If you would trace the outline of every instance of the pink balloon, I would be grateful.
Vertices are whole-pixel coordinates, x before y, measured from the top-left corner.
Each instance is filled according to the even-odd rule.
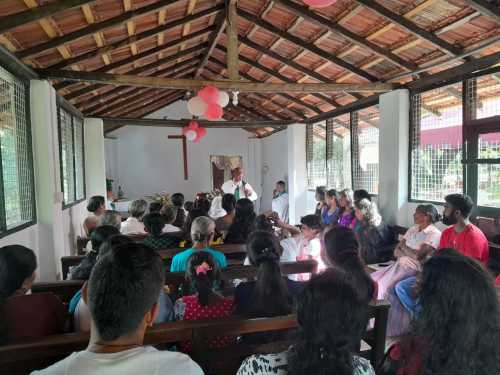
[[[194,142],[197,143],[206,135],[206,129],[201,127],[200,126],[197,130],[197,136]]]
[[[207,110],[206,110],[204,115],[207,120],[212,121],[221,119],[223,114],[223,110],[221,106],[217,104],[213,103],[212,103],[208,105]]]
[[[193,120],[194,121],[190,121],[187,127],[188,129],[192,130],[196,130],[200,127],[199,126],[198,122],[197,122]]]
[[[338,0],[303,0],[304,3],[309,6],[317,8],[321,8],[329,6],[335,3]]]
[[[220,94],[219,93],[219,89],[213,86],[207,86],[203,88],[203,89],[199,91],[198,96],[204,100],[207,104],[218,103]]]
[[[197,137],[197,132],[193,130],[188,130],[185,135],[187,140],[190,141],[194,141]]]

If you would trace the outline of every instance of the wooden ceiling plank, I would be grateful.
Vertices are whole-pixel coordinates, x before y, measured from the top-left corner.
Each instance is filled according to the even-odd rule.
[[[467,4],[474,9],[478,11],[482,14],[492,19],[497,23],[500,23],[500,9],[498,6],[488,2],[487,0],[464,0],[466,4]]]
[[[78,7],[82,5],[94,2],[95,0],[63,0],[45,5],[39,6],[35,0],[26,0],[25,3],[29,8],[36,8],[13,14],[0,18],[0,34],[3,34],[17,27],[49,17],[57,13],[74,8]],[[34,5],[34,6],[27,5],[29,4]]]
[[[93,24],[53,39],[47,42],[42,43],[26,49],[18,53],[18,57],[23,59],[29,57],[30,57],[59,46],[69,43],[93,34],[119,25],[133,19],[172,5],[178,2],[180,0],[161,0],[152,4],[123,13],[120,15],[98,23]]]
[[[278,3],[297,14],[314,23],[322,26],[328,29],[332,32],[341,35],[345,38],[353,43],[357,44],[370,51],[390,61],[394,64],[411,71],[416,69],[417,65],[409,61],[407,61],[396,55],[388,51],[384,48],[364,38],[345,28],[337,23],[333,23],[329,20],[306,7],[289,0],[274,0]]]
[[[212,33],[209,38],[209,46],[195,74],[195,78],[199,77],[199,76],[207,64],[210,56],[211,56],[218,42],[220,37],[223,33],[225,29],[227,24],[226,15],[222,12],[217,15],[217,17],[214,23],[218,26]]]

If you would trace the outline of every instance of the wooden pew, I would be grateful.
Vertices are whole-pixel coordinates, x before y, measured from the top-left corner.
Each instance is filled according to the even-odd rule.
[[[171,344],[181,341],[192,341],[193,350],[192,357],[206,370],[222,364],[223,368],[217,368],[217,375],[234,374],[242,360],[247,356],[256,353],[284,351],[290,342],[261,345],[246,345],[242,343],[234,343],[231,347],[220,349],[211,349],[207,347],[207,340],[221,335],[236,336],[253,333],[288,330],[297,328],[297,323],[295,315],[289,315],[280,317],[252,319],[233,318],[221,320],[199,321],[185,321],[159,324],[147,330],[145,337],[145,343],[150,345]],[[85,349],[89,338],[89,334],[63,334],[18,342],[0,347],[0,368],[10,375],[25,374],[33,370],[45,367],[67,356],[73,352]],[[374,366],[383,358],[385,346],[387,318],[389,304],[384,301],[380,301],[370,306],[370,317],[375,319],[374,329],[368,332],[364,340],[371,347],[360,354],[369,359]]]
[[[85,249],[87,245],[90,240],[90,238],[81,236],[77,236],[76,243],[77,256],[78,255],[85,255]],[[141,242],[146,238],[147,234],[128,234],[130,235],[126,235],[131,238],[133,241],[137,242]],[[176,234],[178,234],[177,231]]]
[[[246,254],[246,244],[224,244],[222,245],[218,245],[211,247],[214,249],[220,251],[225,254],[228,259],[228,264],[242,264]],[[69,273],[70,268],[78,265],[86,255],[74,255],[72,256],[65,256],[61,257],[62,275],[65,280]],[[175,248],[171,249],[159,250],[159,254],[166,263],[169,264],[174,256],[187,249]]]
[[[64,303],[68,303],[74,295],[83,286],[83,281],[79,280],[63,280],[63,281],[36,283],[32,284],[32,293],[43,293],[50,292],[58,296]],[[306,261],[281,263],[280,266],[282,274],[287,275],[305,273],[315,274],[317,270],[317,262],[313,260],[304,260]],[[257,269],[252,266],[239,265],[228,267],[222,270],[222,277],[223,281],[230,281],[236,279],[250,279],[256,276]],[[175,273],[167,272],[165,276],[165,284],[176,288],[185,281],[184,272]]]

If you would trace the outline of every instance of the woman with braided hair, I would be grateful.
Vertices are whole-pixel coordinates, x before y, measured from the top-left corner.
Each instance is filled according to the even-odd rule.
[[[252,233],[247,242],[247,252],[250,264],[257,268],[257,272],[256,281],[244,282],[239,284],[235,291],[235,314],[251,317],[269,317],[289,314],[292,309],[292,300],[291,296],[297,293],[302,287],[302,283],[292,281],[282,277],[279,265],[279,261],[281,254],[281,250],[279,239],[271,232],[259,230]]]

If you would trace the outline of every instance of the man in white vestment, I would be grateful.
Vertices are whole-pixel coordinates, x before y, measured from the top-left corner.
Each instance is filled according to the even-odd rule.
[[[289,196],[286,190],[286,185],[284,181],[279,181],[276,183],[276,187],[273,192],[272,211],[277,213],[279,217],[284,223],[288,223],[289,200]]]
[[[243,168],[237,167],[231,171],[232,176],[231,180],[227,181],[222,185],[222,189],[225,194],[234,194],[236,201],[242,198],[247,198],[255,202],[258,198],[257,194],[251,186],[251,185],[243,180]]]

